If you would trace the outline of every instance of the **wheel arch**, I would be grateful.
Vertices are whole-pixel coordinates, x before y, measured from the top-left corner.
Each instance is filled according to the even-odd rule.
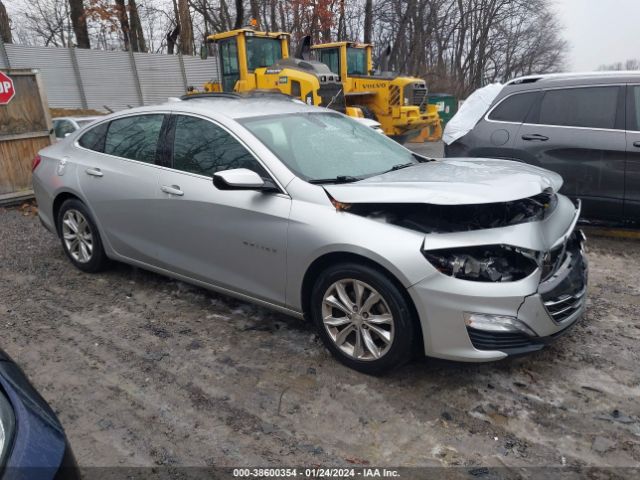
[[[421,340],[423,340],[423,334],[419,314],[413,299],[401,280],[391,271],[379,263],[365,256],[351,252],[342,251],[326,253],[315,259],[308,267],[303,277],[300,295],[300,300],[304,317],[308,319],[309,315],[311,292],[316,278],[322,271],[332,265],[343,263],[356,263],[364,265],[374,269],[386,276],[390,281],[394,283],[407,302],[412,311],[412,318],[416,333]]]
[[[60,233],[58,223],[58,216],[61,207],[64,202],[69,199],[75,199],[81,202],[86,205],[83,199],[77,195],[71,192],[67,191],[60,191],[55,197],[52,204],[52,211],[53,221],[55,228],[56,232],[60,237]]]

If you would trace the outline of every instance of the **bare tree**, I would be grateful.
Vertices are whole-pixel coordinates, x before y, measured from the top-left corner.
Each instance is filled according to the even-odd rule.
[[[128,18],[127,11],[125,4],[125,0],[115,0],[116,6],[116,13],[118,17],[123,37],[124,45],[124,49],[128,51],[131,47],[130,40],[130,27]]]
[[[78,48],[90,49],[90,42],[87,24],[87,19],[83,0],[69,0],[69,3],[71,20],[76,39],[76,44]]]
[[[599,71],[619,71],[628,70],[626,71],[640,70],[640,59],[629,59],[624,62],[617,62],[612,64],[608,64],[600,65],[598,68]]]
[[[234,29],[238,29],[242,27],[244,20],[244,11],[243,0],[235,0],[236,10],[236,20],[235,22]]]
[[[250,0],[250,7],[252,20],[254,20],[257,22],[258,26],[262,25],[260,13],[260,2],[257,0]]]
[[[372,38],[373,18],[373,0],[366,0],[365,6],[364,27],[364,43],[371,43]]]
[[[129,5],[128,5],[130,28],[131,26],[130,34],[131,46],[134,52],[146,52],[146,46],[143,32],[137,5],[135,0],[129,0]]]
[[[191,15],[190,13],[188,0],[178,0],[178,14],[180,27],[179,40],[179,49],[182,54],[189,55],[193,55],[194,50],[193,45],[193,29]]]
[[[1,0],[0,1],[0,37],[4,43],[12,43],[12,37],[10,23],[10,19],[4,4]]]

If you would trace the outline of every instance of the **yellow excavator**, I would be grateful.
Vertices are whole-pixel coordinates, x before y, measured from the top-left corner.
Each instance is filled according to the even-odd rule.
[[[342,86],[338,75],[334,74],[327,66],[320,62],[289,57],[289,42],[290,34],[283,32],[268,32],[258,31],[252,28],[242,28],[208,36],[207,42],[217,47],[220,77],[218,81],[207,82],[204,86],[204,92],[243,92],[259,90],[268,91],[275,91],[298,98],[310,105],[323,106],[337,110],[351,116],[362,117],[362,112],[354,107],[347,107]],[[201,57],[206,58],[208,54],[208,47],[204,46],[201,52]],[[197,94],[193,89],[190,93]]]
[[[440,139],[442,132],[441,122],[435,105],[428,105],[427,87],[424,80],[414,77],[401,76],[392,72],[374,72],[372,60],[372,45],[345,41],[313,45],[311,49],[316,59],[327,65],[332,73],[339,76],[345,96],[346,107],[355,107],[361,109],[364,116],[378,121],[386,134],[402,143],[416,136],[426,129],[423,139],[432,140]]]

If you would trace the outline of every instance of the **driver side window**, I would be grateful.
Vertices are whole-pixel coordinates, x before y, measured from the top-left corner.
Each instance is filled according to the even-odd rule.
[[[200,118],[183,115],[177,115],[174,120],[175,124],[173,155],[173,168],[182,171],[212,177],[215,172],[232,169],[244,168],[254,171],[264,178],[270,178],[266,171],[247,149],[225,130],[211,122]]]

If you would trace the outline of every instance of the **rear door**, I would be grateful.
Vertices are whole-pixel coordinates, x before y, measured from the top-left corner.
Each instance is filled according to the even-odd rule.
[[[640,85],[629,85],[627,88],[627,121],[626,144],[627,148],[625,186],[625,194],[624,211],[626,220],[634,222],[640,222]]]
[[[188,115],[172,115],[169,139],[173,145],[170,167],[162,170],[159,180],[161,201],[157,212],[165,232],[156,239],[163,267],[180,274],[238,292],[284,304],[286,264],[286,239],[291,198],[283,193],[268,193],[250,190],[219,190],[213,185],[212,176],[217,171],[239,168],[249,168],[267,179],[270,175],[250,151],[223,127],[205,118]]]
[[[165,115],[155,114],[135,115],[119,118],[92,128],[80,137],[78,145],[85,150],[76,155],[78,166],[77,171],[81,190],[99,224],[101,233],[117,253],[128,258],[151,264],[156,264],[155,243],[158,232],[156,204],[158,200],[158,175],[159,167],[155,165],[159,141]]]
[[[538,99],[541,95],[541,91],[529,91],[511,94],[500,100],[489,111],[475,126],[471,132],[451,145],[452,155],[446,156],[453,156],[457,147],[465,151],[464,156],[499,158],[511,159],[518,156],[514,149],[518,132],[523,122]],[[464,146],[469,149],[461,148]]]
[[[553,171],[562,175],[564,182],[561,192],[573,198],[580,198],[583,202],[583,218],[610,221],[622,221],[626,141],[624,129],[624,101],[625,87],[618,85],[593,86],[550,89],[545,91],[519,130],[516,140],[516,145],[521,160]]]

